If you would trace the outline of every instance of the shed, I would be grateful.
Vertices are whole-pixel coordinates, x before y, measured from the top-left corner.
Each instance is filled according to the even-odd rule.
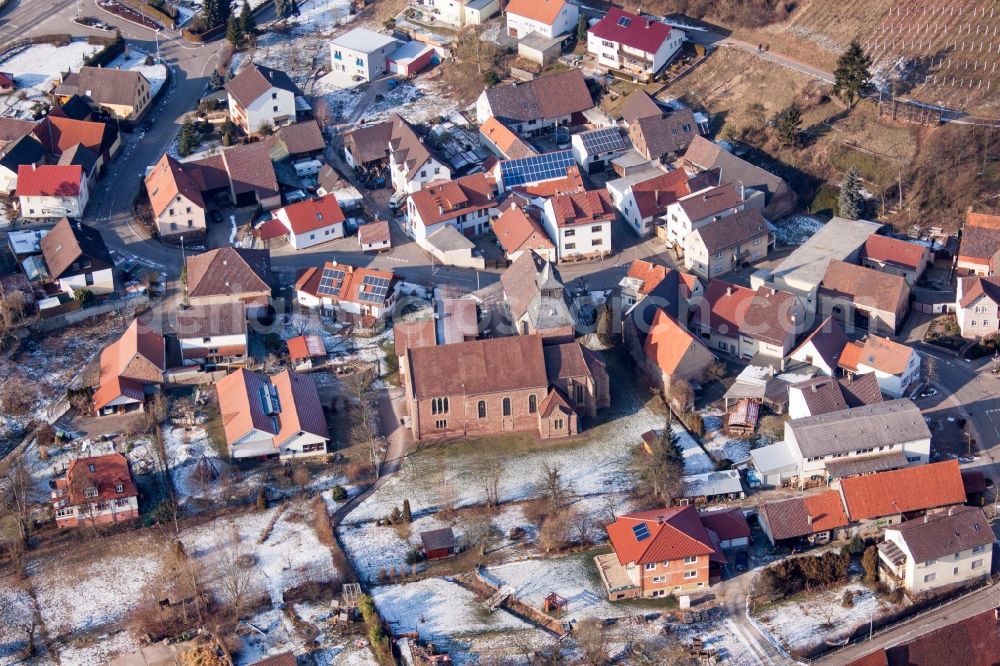
[[[389,71],[406,77],[412,76],[427,67],[433,62],[435,51],[430,45],[417,41],[409,41],[397,49],[388,59]]]
[[[533,31],[518,41],[518,56],[539,64],[544,67],[555,60],[561,55],[562,38],[548,38],[537,32]]]
[[[454,533],[450,527],[426,531],[420,533],[424,554],[427,559],[437,559],[447,557],[457,553],[458,549]]]
[[[315,358],[321,358],[326,356],[327,354],[322,338],[317,335],[301,335],[288,340],[287,345],[289,352],[289,356],[293,363],[298,363],[306,361],[310,361]]]
[[[444,264],[468,268],[484,269],[485,265],[483,257],[474,255],[475,244],[454,227],[446,224],[426,237],[426,249],[439,261]]]
[[[730,469],[686,476],[684,480],[686,487],[684,498],[678,503],[685,504],[703,503],[739,499],[746,497],[738,470]]]
[[[750,544],[751,530],[742,509],[738,507],[729,508],[707,511],[700,513],[700,517],[705,527],[715,533],[719,540],[719,546],[724,549],[745,547]]]
[[[378,252],[391,248],[391,234],[388,220],[377,221],[362,225],[358,229],[358,237],[359,243],[363,252],[367,252],[371,251]]]
[[[798,465],[788,444],[782,441],[766,446],[751,450],[750,454],[754,468],[758,471],[764,486],[782,487],[798,474]]]

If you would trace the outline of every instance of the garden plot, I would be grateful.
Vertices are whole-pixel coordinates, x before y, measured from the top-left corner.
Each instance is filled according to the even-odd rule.
[[[347,526],[340,531],[339,535],[352,564],[359,578],[376,581],[380,571],[387,572],[391,569],[408,572],[410,568],[405,559],[408,552],[421,544],[420,532],[452,526],[449,522],[443,521],[432,515],[414,519],[408,526],[377,525],[373,522],[360,525]],[[453,528],[457,541],[461,540],[461,529]]]
[[[167,80],[167,68],[164,64],[145,65],[147,54],[129,47],[124,54],[120,56],[106,66],[109,68],[140,72],[150,82],[150,96],[155,97]]]
[[[0,99],[0,115],[28,119],[32,119],[32,107],[37,103],[48,100],[45,96],[51,85],[59,80],[60,74],[69,70],[77,71],[83,64],[85,56],[95,53],[102,46],[89,44],[83,39],[61,47],[49,44],[34,44],[0,63],[0,69],[14,77],[17,89],[16,93]],[[22,93],[26,99],[21,100]]]
[[[704,649],[715,651],[719,663],[729,666],[761,666],[762,663],[748,643],[732,619],[726,618],[724,620],[686,625],[675,625],[677,639],[683,643],[689,644],[696,638],[700,638],[703,642]]]
[[[302,583],[329,581],[340,578],[341,574],[334,566],[329,549],[319,541],[313,529],[311,505],[293,502],[261,512],[243,514],[235,519],[220,518],[211,522],[182,532],[181,539],[189,556],[203,560],[203,565],[210,570],[235,554],[251,554],[255,559],[254,571],[258,574],[251,584],[255,594],[267,594],[275,605],[281,604],[285,591]]]
[[[790,651],[806,651],[826,641],[838,641],[848,638],[862,625],[867,625],[871,618],[877,619],[895,609],[895,605],[878,597],[872,590],[861,584],[849,583],[819,593],[803,595],[796,599],[777,603],[758,613],[756,620]],[[855,594],[853,606],[844,608],[842,599],[846,589]]]
[[[375,587],[372,592],[376,606],[390,625],[393,634],[417,632],[421,638],[439,643],[444,639],[448,642],[457,642],[460,651],[468,652],[468,645],[462,645],[463,640],[479,635],[503,632],[512,643],[523,634],[544,636],[543,632],[502,609],[489,613],[474,593],[448,580],[440,578],[431,578],[412,583]]]
[[[716,467],[712,460],[702,447],[698,444],[690,433],[679,424],[673,422],[672,430],[677,439],[677,443],[682,453],[684,461],[684,471],[685,475],[701,474],[715,471]]]
[[[131,612],[143,603],[158,599],[166,584],[167,567],[163,559],[168,550],[151,536],[131,534],[127,542],[123,539],[116,540],[113,549],[109,541],[94,548],[73,549],[60,555],[34,559],[28,563],[27,570],[42,620],[63,664],[106,663],[111,655],[139,648],[139,638],[121,626]]]
[[[189,427],[167,425],[163,426],[162,438],[169,462],[172,481],[180,504],[187,504],[191,499],[206,500],[214,500],[225,496],[228,484],[224,481],[230,476],[231,469],[228,462],[217,456],[208,435],[203,428],[197,426]]]
[[[755,445],[754,439],[744,439],[732,437],[724,432],[725,413],[717,409],[710,409],[702,412],[702,416],[705,430],[705,448],[716,461],[729,460],[735,463],[742,463],[750,458],[750,451]]]
[[[811,215],[792,215],[774,223],[776,231],[775,235],[777,244],[786,246],[801,245],[820,229],[824,224],[823,220]]]
[[[314,666],[377,666],[377,662],[368,647],[356,648],[351,637],[329,634],[325,630],[333,614],[329,604],[319,603],[297,603],[292,607],[300,619],[315,626],[321,631],[316,637],[316,646],[307,645],[292,625],[290,620],[281,610],[273,609],[257,614],[248,623],[262,631],[263,635],[253,632],[243,638],[236,664],[242,666],[255,663],[269,656],[289,651],[297,655],[308,654]]]

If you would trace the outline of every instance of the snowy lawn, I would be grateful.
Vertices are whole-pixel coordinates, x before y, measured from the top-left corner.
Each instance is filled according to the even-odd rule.
[[[677,441],[683,455],[685,475],[701,474],[715,471],[715,464],[706,452],[683,426],[674,422],[672,426],[672,431],[677,437]]]
[[[47,83],[57,80],[60,74],[70,69],[76,72],[81,67],[85,56],[100,50],[101,46],[88,44],[85,40],[80,40],[63,47],[47,44],[35,44],[0,64],[4,72],[12,74],[19,90],[35,88],[41,91]]]
[[[676,625],[677,639],[684,643],[691,643],[695,637],[702,639],[704,649],[715,651],[718,663],[730,666],[761,666],[762,663],[753,650],[748,644],[739,627],[729,617],[713,622],[705,622],[688,625]]]
[[[107,65],[107,67],[125,70],[137,71],[143,74],[150,83],[150,94],[153,98],[167,81],[167,67],[161,64],[145,65],[146,53],[128,47],[124,54]]]
[[[820,219],[811,215],[793,215],[773,223],[776,228],[776,240],[778,245],[801,245],[822,227],[825,223]]]
[[[10,666],[23,663],[20,652],[28,647],[27,635],[21,628],[32,624],[32,610],[33,602],[28,592],[20,587],[18,582],[11,578],[0,578],[0,614],[4,618],[0,624],[0,666]]]
[[[724,431],[724,422],[725,416],[722,411],[714,408],[701,412],[705,429],[705,448],[715,460],[720,461],[727,459],[735,463],[742,463],[750,458],[750,451],[754,446],[754,439],[742,439],[729,436]]]
[[[756,619],[789,650],[807,650],[820,644],[827,640],[836,641],[842,640],[852,635],[858,627],[868,624],[871,616],[877,618],[897,607],[890,602],[880,599],[869,587],[856,583],[849,583],[815,594],[803,594],[791,600],[774,604],[758,612]],[[853,606],[846,608],[841,604],[845,589],[855,594]]]
[[[276,608],[258,614],[249,620],[250,624],[264,632],[263,636],[253,631],[242,639],[242,645],[235,662],[237,666],[245,666],[256,663],[266,657],[288,651],[298,655],[309,654],[309,663],[318,666],[377,666],[377,662],[368,648],[355,647],[353,637],[327,633],[328,622],[333,615],[329,604],[319,603],[295,603],[293,609],[300,619],[316,627],[320,632],[316,638],[317,647],[308,646],[285,614]]]

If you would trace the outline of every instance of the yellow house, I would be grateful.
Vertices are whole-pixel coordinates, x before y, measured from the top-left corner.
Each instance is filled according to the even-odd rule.
[[[80,95],[115,118],[121,120],[134,121],[139,119],[149,107],[152,97],[149,82],[141,72],[84,66],[77,72],[67,74],[53,92],[57,102],[61,105],[75,95]]]

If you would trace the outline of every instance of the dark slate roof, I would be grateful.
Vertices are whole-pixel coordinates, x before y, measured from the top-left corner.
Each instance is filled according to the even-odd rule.
[[[696,229],[694,233],[699,234],[707,250],[710,254],[722,251],[750,241],[768,234],[767,223],[759,210],[751,207],[736,213],[708,223]]]
[[[66,218],[62,218],[40,242],[41,250],[51,277],[58,278],[69,274],[68,269],[82,257],[90,259],[93,265],[91,270],[112,267],[114,263],[99,231],[93,227],[72,222]]]
[[[930,438],[930,431],[917,406],[911,400],[901,399],[792,420],[789,424],[803,457],[820,457],[837,453],[844,453],[856,450],[863,444],[867,447],[877,447]]]
[[[38,164],[45,156],[45,150],[41,143],[31,135],[28,134],[3,146],[0,150],[0,165],[16,173],[19,165]]]
[[[389,120],[379,123],[360,128],[344,134],[343,139],[345,147],[351,154],[356,162],[363,164],[386,158],[393,129],[393,122]]]
[[[76,144],[60,156],[58,164],[63,165],[81,165],[88,175],[93,171],[98,159],[99,155],[89,148],[80,144]]]
[[[974,547],[990,545],[996,540],[983,510],[975,507],[959,506],[951,509],[947,512],[910,520],[893,529],[899,532],[909,549],[916,563],[921,563],[951,555]]]
[[[546,118],[553,118],[587,110],[593,107],[593,101],[581,70],[571,69],[564,72],[543,77],[527,82],[521,82],[489,88],[484,92],[494,116],[504,121],[517,123]]]
[[[74,95],[58,108],[66,117],[77,120],[87,120],[93,112],[93,108],[85,98],[79,95]]]
[[[141,72],[133,70],[122,70],[98,67],[84,66],[78,72],[69,74],[55,90],[55,95],[66,96],[82,95],[100,104],[132,105],[136,99],[136,91],[145,77]]]
[[[895,451],[887,454],[871,456],[854,457],[854,456],[826,462],[825,467],[829,476],[835,479],[899,469],[908,465],[905,453],[901,451]]]
[[[834,368],[838,367],[838,360],[842,351],[849,340],[840,322],[831,315],[806,337],[792,353],[792,356],[807,343],[812,342],[815,350],[829,367]]]
[[[420,536],[423,546],[425,552],[443,549],[452,549],[456,544],[453,532],[450,527],[446,527],[438,529],[421,532]]]

